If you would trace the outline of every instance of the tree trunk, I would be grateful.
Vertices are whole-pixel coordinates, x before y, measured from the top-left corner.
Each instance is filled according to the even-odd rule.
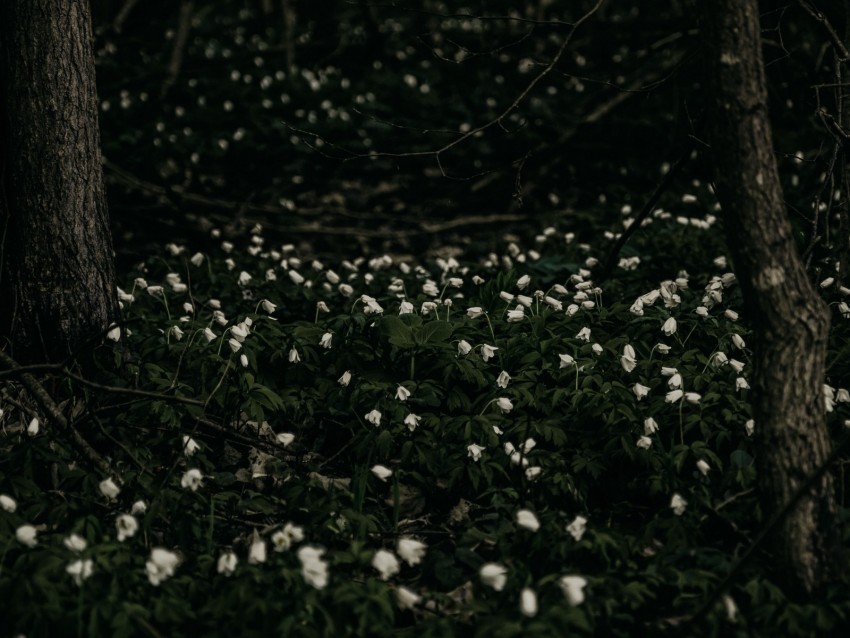
[[[11,341],[17,359],[24,360],[60,360],[113,322],[118,314],[113,257],[102,173],[90,12],[87,0],[4,0],[0,5],[0,177],[0,231],[2,235],[2,279],[0,283],[0,326],[4,340]]]
[[[766,83],[761,48],[758,6],[757,0],[715,0],[703,3],[703,22],[707,59],[707,88],[711,145],[716,171],[717,195],[722,206],[728,242],[755,336],[753,368],[753,413],[760,442],[758,463],[760,490],[768,513],[779,511],[797,489],[830,455],[830,441],[825,423],[824,381],[829,312],[808,278],[796,246],[785,207],[774,154],[767,105]],[[786,583],[801,591],[812,593],[827,579],[834,546],[832,535],[836,510],[832,477],[827,473],[785,518],[775,540],[778,562]]]

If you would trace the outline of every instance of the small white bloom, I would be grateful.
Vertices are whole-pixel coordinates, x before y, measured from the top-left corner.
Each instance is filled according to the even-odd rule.
[[[669,317],[664,323],[662,327],[662,332],[667,336],[671,336],[676,333],[677,329],[677,323],[675,318]]]
[[[591,336],[591,329],[588,327],[583,327],[576,335],[576,339],[582,340],[589,343]]]
[[[571,355],[567,354],[559,354],[560,363],[559,365],[559,369],[566,368],[575,365],[575,360]]]
[[[414,431],[421,421],[421,417],[413,413],[409,413],[405,418],[403,422],[408,428],[412,432]]]
[[[539,466],[533,466],[525,468],[525,475],[527,480],[532,481],[536,479],[540,476],[542,472],[542,468]]]
[[[405,401],[411,396],[411,392],[401,385],[398,385],[396,393],[395,398],[400,401]]]
[[[231,576],[235,572],[238,562],[238,558],[234,552],[230,551],[226,551],[220,555],[217,564],[217,572],[227,577]]]
[[[734,344],[737,348],[742,350],[745,349],[746,345],[745,341],[741,336],[737,334],[733,334],[731,338]]]
[[[121,328],[113,324],[110,328],[106,335],[109,339],[116,342],[120,340],[121,334]]]
[[[376,427],[380,425],[382,416],[381,412],[375,409],[374,409],[365,415],[365,419]]]
[[[291,281],[296,285],[300,285],[304,283],[305,279],[301,274],[294,270],[289,270],[288,275]]]
[[[602,354],[604,350],[602,346],[598,343],[594,343],[593,345],[592,343],[591,349],[596,356],[597,354],[597,356]]]
[[[237,352],[241,349],[242,345],[238,340],[234,338],[230,338],[228,341],[228,345],[233,353]]]
[[[332,346],[333,333],[327,332],[322,335],[320,342],[320,346],[326,349],[330,349]]]
[[[536,516],[532,511],[525,509],[517,510],[516,517],[516,521],[518,525],[532,532],[536,532],[540,528],[540,524]]]
[[[652,439],[647,436],[641,436],[638,440],[636,444],[637,447],[643,449],[649,449],[652,444]]]
[[[472,319],[477,318],[485,314],[481,307],[472,307],[467,310],[467,316]]]
[[[379,573],[381,579],[386,580],[400,571],[400,563],[393,553],[384,549],[380,549],[374,554],[371,564]]]
[[[520,610],[523,615],[527,617],[534,617],[538,611],[538,605],[536,593],[533,589],[526,587],[521,591],[520,598]]]
[[[410,302],[405,300],[401,302],[399,310],[399,315],[414,314],[414,305]]]
[[[623,351],[623,354],[620,358],[622,368],[627,372],[633,371],[636,366],[636,354],[634,348],[630,344],[626,344]]]
[[[380,481],[385,482],[393,474],[392,470],[382,465],[376,465],[371,468],[372,474],[376,476]]]
[[[248,367],[249,365],[249,361],[246,355],[242,354],[239,358],[240,364],[243,367]]]
[[[264,299],[261,304],[262,308],[266,313],[271,314],[275,312],[277,307],[274,303],[267,299]]]
[[[656,432],[657,432],[659,426],[653,417],[649,417],[644,420],[644,435],[648,436]]]
[[[675,403],[681,400],[684,396],[684,392],[680,389],[676,389],[671,391],[666,394],[665,399],[665,403]]]
[[[517,282],[517,287],[521,290],[527,288],[530,283],[530,275],[522,275]]]
[[[754,419],[750,419],[746,421],[745,425],[745,429],[747,436],[752,436],[754,432],[755,424]]]
[[[496,400],[496,404],[503,413],[509,413],[513,408],[513,404],[509,398],[501,397]]]
[[[27,427],[27,432],[28,436],[35,436],[38,434],[40,427],[40,422],[38,418],[34,417],[29,423]]]
[[[723,312],[725,316],[732,321],[736,321],[739,317],[738,313],[735,311],[731,309],[727,309]]]
[[[412,609],[421,599],[421,597],[411,590],[400,585],[396,590],[396,602],[400,610]]]
[[[0,494],[0,508],[7,512],[12,513],[16,512],[17,506],[17,502],[11,496],[4,494]]]
[[[468,457],[472,459],[475,462],[479,461],[481,457],[483,451],[486,447],[475,444],[471,444],[467,447],[468,453]]]
[[[497,349],[499,348],[485,344],[481,346],[481,354],[482,358],[485,362],[494,357]]]
[[[202,472],[198,468],[193,468],[186,471],[181,478],[181,487],[190,489],[195,492],[201,485],[203,478]]]
[[[295,347],[292,347],[288,355],[288,361],[291,363],[297,363],[301,361],[300,355]]]
[[[461,340],[458,344],[458,355],[467,355],[471,351],[472,347],[466,340]]]
[[[324,553],[324,549],[308,546],[303,546],[297,551],[297,556],[302,566],[302,575],[304,579],[308,584],[317,589],[322,589],[327,586],[329,577],[327,563],[321,558]]]
[[[200,445],[193,439],[187,435],[183,435],[183,448],[184,454],[188,457],[190,457],[196,453],[200,449]]]
[[[508,311],[507,316],[507,322],[521,322],[524,318],[524,311],[522,306],[518,306],[513,310]]]
[[[707,317],[709,313],[707,307],[703,306],[699,306],[695,309],[695,313],[699,316],[703,317]]]
[[[20,543],[32,548],[38,544],[37,535],[37,531],[35,527],[26,523],[16,529],[16,538]]]
[[[683,381],[681,375],[677,372],[671,376],[668,380],[667,384],[669,389],[678,389],[682,387],[682,383]]]
[[[661,354],[667,354],[671,351],[671,347],[667,345],[662,343],[658,343],[655,347]]]
[[[109,500],[114,500],[120,492],[120,489],[111,477],[99,482],[99,489],[102,495],[106,497]]]
[[[497,378],[496,382],[497,386],[503,389],[507,387],[511,379],[510,375],[505,371],[503,369]]]
[[[279,433],[276,437],[276,441],[284,447],[288,447],[292,443],[293,443],[295,439],[295,435],[292,433]]]
[[[638,400],[641,400],[648,395],[650,389],[649,387],[639,383],[635,383],[632,389],[634,393]]]
[[[115,524],[117,535],[117,540],[122,543],[125,539],[133,537],[136,533],[139,526],[136,518],[130,514],[121,514],[116,517]]]
[[[143,500],[136,500],[131,507],[131,514],[136,515],[144,514],[147,510],[147,503]]]
[[[694,392],[686,392],[684,396],[686,401],[693,404],[698,404],[701,400],[701,394]]]
[[[152,549],[150,557],[146,564],[146,570],[150,583],[157,587],[161,582],[174,575],[174,571],[179,563],[179,558],[177,554],[166,549],[157,547]]]
[[[84,581],[92,575],[93,571],[93,561],[90,559],[79,559],[68,564],[66,568],[67,573],[72,576],[76,585],[81,586]]]
[[[558,581],[568,603],[572,606],[577,606],[584,602],[585,598],[584,588],[586,587],[587,583],[586,579],[580,576],[570,575],[563,577]]]
[[[670,506],[673,511],[675,515],[680,516],[684,513],[688,503],[680,494],[674,493],[671,499]]]
[[[742,390],[751,389],[747,381],[744,377],[737,377],[735,382],[736,390]]]
[[[352,376],[350,371],[345,371],[342,375],[338,380],[338,384],[344,387],[348,386],[351,380]]]
[[[66,537],[63,541],[64,546],[69,550],[76,553],[84,551],[87,546],[86,540],[80,536],[74,533],[73,532],[70,536]]]
[[[217,335],[208,327],[203,330],[203,333],[202,333],[209,343],[217,339]]]
[[[248,272],[243,271],[239,273],[238,281],[239,286],[245,286],[251,281],[252,277]]]
[[[697,470],[704,476],[708,474],[711,468],[709,464],[705,460],[701,459],[696,462]]]
[[[267,546],[265,541],[261,539],[257,533],[255,532],[253,540],[249,548],[248,560],[249,564],[261,564],[266,562],[267,558]]]
[[[417,540],[408,538],[400,538],[397,543],[396,549],[400,557],[412,567],[420,563],[424,557],[427,549],[427,544]]]
[[[486,563],[480,568],[479,575],[482,583],[492,588],[497,592],[503,589],[507,582],[507,569],[503,566],[497,563]]]
[[[574,539],[576,541],[580,541],[582,538],[586,530],[587,519],[585,517],[578,515],[571,523],[567,525],[566,530]]]

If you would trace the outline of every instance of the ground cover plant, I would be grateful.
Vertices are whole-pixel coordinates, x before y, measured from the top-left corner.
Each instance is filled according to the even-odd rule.
[[[3,635],[67,635],[542,636],[563,635],[763,635],[770,628],[788,635],[826,634],[846,625],[850,604],[841,578],[816,604],[794,604],[771,578],[770,546],[760,544],[749,561],[739,563],[767,523],[754,490],[754,424],[748,409],[749,334],[736,283],[719,240],[709,192],[700,190],[652,216],[650,232],[638,232],[609,281],[595,283],[616,233],[632,221],[627,207],[616,230],[586,238],[553,226],[505,240],[496,254],[456,251],[418,262],[385,254],[323,260],[264,238],[262,227],[204,253],[171,243],[121,279],[122,320],[93,346],[94,370],[33,370],[49,400],[39,403],[20,377],[3,383],[0,458],[0,596],[4,602]],[[825,277],[820,288],[834,314],[829,376],[824,392],[831,430],[839,440],[850,416],[846,384],[847,291]],[[88,440],[106,465],[93,464],[51,415],[54,407]]]

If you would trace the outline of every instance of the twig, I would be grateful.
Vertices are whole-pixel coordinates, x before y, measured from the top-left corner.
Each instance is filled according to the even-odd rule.
[[[112,27],[115,32],[120,34],[123,28],[123,26],[132,10],[138,2],[138,0],[126,0],[124,4],[113,22]]]
[[[182,65],[189,34],[192,22],[192,15],[194,4],[192,0],[183,0],[180,7],[179,23],[168,68],[168,74],[163,84],[160,95],[161,97],[165,97],[169,90],[175,83],[179,75]]]
[[[817,9],[807,0],[798,0],[797,2],[804,11],[805,11],[817,21],[821,23],[830,39],[839,61],[843,62],[850,59],[850,54],[841,38],[835,30],[824,13]]]
[[[20,378],[22,383],[51,420],[70,435],[72,445],[105,476],[109,476],[113,474],[112,468],[86,440],[65,416],[41,384],[30,373],[22,373]],[[20,367],[15,360],[10,357],[4,352],[0,350],[0,362],[10,369],[15,369]]]

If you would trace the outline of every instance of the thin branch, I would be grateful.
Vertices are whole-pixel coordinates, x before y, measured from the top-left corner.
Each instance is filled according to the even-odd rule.
[[[170,89],[176,82],[182,67],[185,51],[192,22],[192,15],[194,4],[192,0],[183,0],[180,7],[179,23],[168,68],[168,74],[161,89],[160,98],[165,97]]]
[[[814,7],[812,3],[807,0],[796,0],[800,7],[817,21],[820,22],[830,39],[832,45],[840,62],[844,62],[850,59],[850,54],[841,38],[835,30],[824,13]]]
[[[21,382],[49,418],[70,436],[72,445],[95,467],[106,476],[113,475],[113,470],[109,464],[88,442],[65,416],[41,384],[30,373],[22,373],[20,377]],[[0,350],[0,362],[9,369],[15,369],[20,367],[17,362],[4,352]]]
[[[120,34],[127,19],[130,13],[139,0],[126,0],[124,4],[113,22],[112,27],[115,32]]]

